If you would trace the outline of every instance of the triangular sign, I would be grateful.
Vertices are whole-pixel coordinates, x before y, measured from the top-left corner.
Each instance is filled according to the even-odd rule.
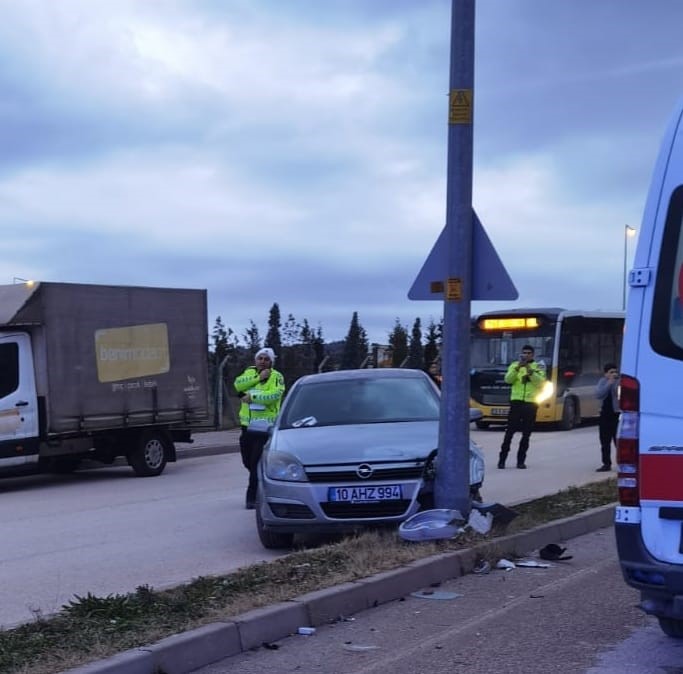
[[[472,266],[472,300],[514,300],[518,298],[518,292],[476,214],[473,209]],[[448,239],[446,225],[440,234],[408,293],[408,298],[412,300],[443,300],[445,295],[443,289],[449,276],[448,263]]]

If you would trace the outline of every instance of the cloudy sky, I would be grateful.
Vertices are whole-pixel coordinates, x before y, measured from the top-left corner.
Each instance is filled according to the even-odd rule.
[[[210,329],[218,315],[240,336],[253,319],[265,336],[268,309],[277,301],[282,313],[321,327],[326,340],[344,338],[354,310],[373,341],[384,342],[397,317],[408,328],[418,315],[425,323],[442,315],[441,302],[409,302],[406,294],[445,222],[450,0],[0,0],[0,228],[0,284],[19,278],[53,281],[207,288]],[[474,123],[474,206],[520,293],[516,303],[473,302],[472,313],[515,305],[615,310],[621,309],[625,223],[638,228],[650,175],[664,128],[683,90],[683,3],[678,0],[477,0]]]

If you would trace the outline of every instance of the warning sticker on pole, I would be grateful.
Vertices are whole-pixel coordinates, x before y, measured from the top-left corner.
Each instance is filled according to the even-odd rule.
[[[470,89],[452,89],[449,93],[449,124],[472,124],[472,107],[473,91]]]
[[[460,278],[447,278],[446,297],[446,301],[462,301],[462,283]]]

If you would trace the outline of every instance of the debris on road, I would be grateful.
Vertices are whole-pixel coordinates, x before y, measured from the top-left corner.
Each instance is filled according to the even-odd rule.
[[[471,507],[481,513],[486,514],[490,513],[493,517],[494,523],[503,526],[509,523],[518,516],[517,512],[499,503],[481,503],[473,502]]]
[[[542,548],[539,552],[541,559],[552,561],[563,561],[572,559],[573,555],[564,555],[567,549],[556,544],[550,543]]]
[[[453,538],[465,532],[463,525],[465,519],[459,511],[454,509],[430,509],[432,510],[421,511],[410,517],[399,525],[399,536],[405,540],[416,541],[446,539]]]
[[[445,591],[441,591],[425,590],[423,591],[418,591],[411,593],[411,596],[418,598],[434,599],[439,600],[449,600],[464,596],[454,592]]]
[[[486,559],[482,559],[477,561],[472,571],[475,574],[480,574],[482,575],[490,573],[491,569],[490,563]]]
[[[470,512],[470,513],[467,523],[468,526],[478,533],[484,535],[488,534],[490,532],[494,518],[492,512],[483,513],[474,508]]]
[[[507,571],[514,569],[516,565],[509,560],[502,558],[496,564],[496,569],[501,569]]]

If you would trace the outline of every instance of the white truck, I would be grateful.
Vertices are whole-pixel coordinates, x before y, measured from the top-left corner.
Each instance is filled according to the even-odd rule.
[[[138,476],[158,476],[169,461],[176,461],[175,442],[189,442],[193,430],[209,426],[207,304],[205,290],[30,282],[0,286],[0,471],[30,465],[57,471],[75,470],[84,458],[111,464],[118,457],[125,457]]]

